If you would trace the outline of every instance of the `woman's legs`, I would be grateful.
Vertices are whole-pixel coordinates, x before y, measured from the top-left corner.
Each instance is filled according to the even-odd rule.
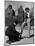
[[[30,37],[30,19],[29,17],[27,21],[28,31],[28,37]]]

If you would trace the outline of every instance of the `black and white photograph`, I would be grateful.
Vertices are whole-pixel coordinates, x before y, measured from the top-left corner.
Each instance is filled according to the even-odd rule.
[[[26,2],[22,1],[9,1],[5,0],[5,31],[4,44],[5,46],[18,45],[33,44],[34,44],[34,2],[28,2],[24,1]]]

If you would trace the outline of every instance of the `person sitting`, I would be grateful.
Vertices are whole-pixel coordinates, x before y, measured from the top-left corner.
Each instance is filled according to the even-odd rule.
[[[13,17],[12,15],[12,19],[10,23],[10,24],[5,32],[5,35],[9,37],[9,40],[6,42],[10,42],[8,43],[18,41],[20,39],[19,35],[20,37],[20,33],[16,31],[15,27],[16,25],[15,20],[14,22],[15,16]]]

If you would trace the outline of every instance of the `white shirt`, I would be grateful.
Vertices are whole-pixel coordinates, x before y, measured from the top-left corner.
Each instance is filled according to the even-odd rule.
[[[28,14],[27,12],[28,16],[29,18],[30,16],[29,12]]]

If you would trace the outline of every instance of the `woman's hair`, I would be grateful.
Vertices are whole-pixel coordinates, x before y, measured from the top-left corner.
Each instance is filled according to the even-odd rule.
[[[25,11],[29,12],[30,9],[29,8],[25,8]]]
[[[8,8],[12,9],[12,5],[9,5]]]

